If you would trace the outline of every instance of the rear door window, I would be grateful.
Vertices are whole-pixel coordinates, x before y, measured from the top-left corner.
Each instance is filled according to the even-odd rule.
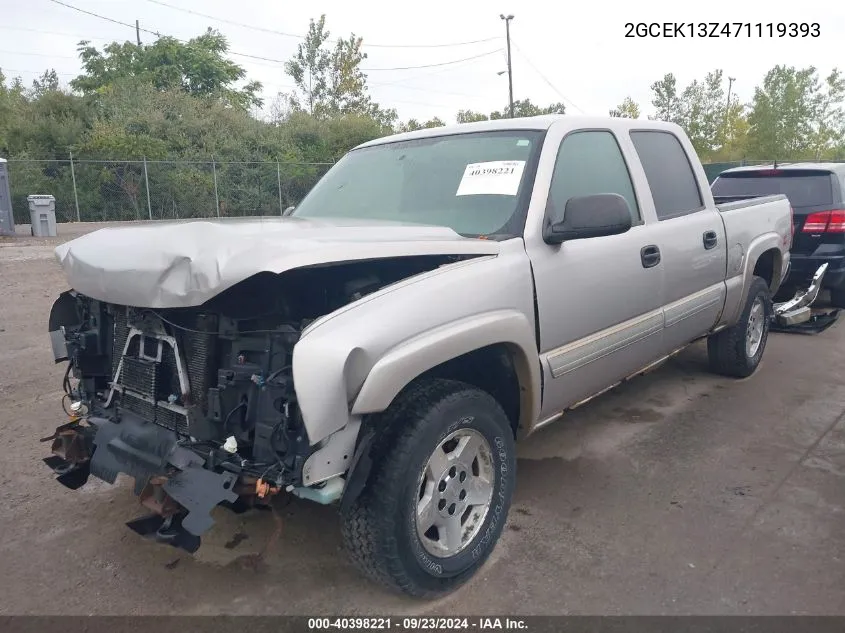
[[[737,172],[719,176],[711,188],[713,196],[763,196],[781,194],[786,195],[793,207],[801,208],[806,207],[827,206],[833,204],[833,184],[830,172],[802,172],[797,170],[793,173],[782,171],[775,175],[763,171],[755,172]]]
[[[704,205],[699,187],[691,164],[678,138],[670,132],[656,131],[632,131],[630,135],[645,172],[651,191],[658,219],[665,220],[702,210]]]

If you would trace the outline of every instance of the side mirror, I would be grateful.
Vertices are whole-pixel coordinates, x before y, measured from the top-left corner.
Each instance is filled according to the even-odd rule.
[[[293,212],[295,210],[295,206],[289,206],[283,211],[282,216],[285,217],[290,216]]]
[[[632,225],[630,209],[626,200],[620,194],[598,194],[570,198],[566,204],[563,221],[545,227],[543,233],[544,242],[551,244],[559,244],[565,241],[620,234],[628,231]]]

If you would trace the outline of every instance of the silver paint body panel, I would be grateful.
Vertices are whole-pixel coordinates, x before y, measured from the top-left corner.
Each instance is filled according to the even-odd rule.
[[[362,222],[320,222],[291,218],[224,223],[201,222],[98,231],[56,249],[72,287],[97,299],[138,306],[169,307],[196,305],[261,270],[280,273],[296,267],[355,259],[420,254],[475,254],[481,257],[451,264],[386,287],[317,320],[306,329],[293,351],[293,377],[308,438],[329,458],[309,461],[309,481],[323,481],[342,472],[335,457],[352,454],[361,417],[384,410],[408,382],[442,362],[491,344],[505,344],[516,362],[522,395],[520,429],[523,434],[556,418],[558,413],[660,361],[688,343],[738,320],[757,260],[765,251],[776,251],[774,291],[786,273],[791,235],[790,207],[784,196],[716,207],[703,170],[685,133],[673,124],[640,120],[550,116],[477,123],[417,131],[367,143],[367,147],[397,140],[498,129],[537,129],[546,131],[530,199],[523,236],[499,242],[462,238],[449,229]],[[623,234],[548,245],[541,238],[549,188],[561,139],[575,130],[609,130],[615,135],[628,165],[643,222]],[[629,135],[632,129],[675,133],[691,161],[704,203],[702,210],[669,220],[658,221],[646,176]],[[652,268],[643,268],[639,251],[646,245],[658,245],[662,261]],[[704,249],[702,233],[716,232],[717,247]]]

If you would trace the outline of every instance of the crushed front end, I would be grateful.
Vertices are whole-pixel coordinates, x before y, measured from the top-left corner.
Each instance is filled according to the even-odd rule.
[[[113,485],[120,472],[134,479],[135,493],[152,514],[127,524],[137,532],[192,552],[199,547],[201,535],[213,524],[210,513],[220,503],[238,512],[267,502],[273,494],[300,485],[303,464],[311,449],[296,402],[291,369],[292,350],[307,319],[288,320],[285,309],[249,304],[274,302],[271,297],[242,296],[199,308],[156,310],[108,304],[71,291],[62,294],[52,308],[49,328],[56,362],[69,362],[63,381],[63,406],[70,420],[42,441],[51,442],[51,455],[44,460],[67,488],[78,489],[93,476]]]

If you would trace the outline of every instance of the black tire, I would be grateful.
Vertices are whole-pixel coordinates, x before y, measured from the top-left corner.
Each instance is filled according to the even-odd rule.
[[[839,288],[832,288],[830,291],[830,301],[831,305],[835,308],[841,309],[845,309],[845,289]]]
[[[773,310],[769,287],[763,278],[755,276],[752,280],[744,308],[739,320],[735,325],[710,336],[708,340],[708,353],[711,371],[726,376],[741,378],[747,377],[755,372],[761,361],[766,346]],[[759,300],[763,305],[763,321],[759,344],[753,354],[749,355],[746,344],[752,309]]]
[[[366,486],[359,497],[342,516],[342,532],[344,545],[356,565],[366,576],[391,588],[416,597],[433,598],[454,590],[469,580],[488,558],[500,536],[509,511],[516,473],[516,459],[514,437],[510,422],[501,407],[491,395],[470,385],[452,380],[428,379],[411,384],[378,419],[379,434],[371,449],[373,464]],[[492,496],[486,514],[477,521],[478,528],[471,540],[455,555],[440,557],[429,552],[418,533],[416,513],[422,486],[421,477],[435,450],[454,432],[470,433],[474,431],[485,439],[489,448],[489,460],[484,463],[492,478]],[[453,473],[450,485],[461,486]]]

